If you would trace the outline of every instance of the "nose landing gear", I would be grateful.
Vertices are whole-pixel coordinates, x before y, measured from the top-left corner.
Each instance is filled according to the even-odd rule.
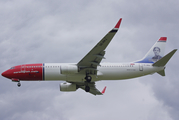
[[[22,86],[21,85],[20,80],[17,84],[18,87]]]
[[[20,80],[15,78],[10,79],[13,81],[11,82],[18,82],[17,85],[19,88],[21,85]]]

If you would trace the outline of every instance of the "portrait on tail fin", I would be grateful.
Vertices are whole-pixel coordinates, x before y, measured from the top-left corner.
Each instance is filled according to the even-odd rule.
[[[159,47],[154,47],[153,51],[155,55],[155,56],[152,57],[152,61],[155,62],[162,58],[162,56],[160,56],[160,51],[161,51]]]

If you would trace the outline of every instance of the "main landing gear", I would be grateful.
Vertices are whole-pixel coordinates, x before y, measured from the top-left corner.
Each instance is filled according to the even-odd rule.
[[[92,78],[91,76],[87,75],[85,78],[87,82],[91,82]]]
[[[85,91],[88,92],[90,91],[90,86],[89,88],[88,83],[90,83],[92,79],[91,75],[90,77],[89,74],[86,74],[86,77],[85,77],[87,84],[85,87]]]
[[[88,92],[90,91],[90,87],[89,86],[85,86],[85,91]]]

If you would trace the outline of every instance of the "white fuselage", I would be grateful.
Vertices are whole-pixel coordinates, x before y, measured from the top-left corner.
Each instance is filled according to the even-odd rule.
[[[155,67],[150,63],[101,63],[101,66],[98,66],[97,69],[97,75],[91,75],[92,77],[92,81],[109,80],[117,80],[128,79],[142,76],[155,73],[156,72],[158,72],[164,69],[164,67]],[[77,72],[75,72],[63,73],[61,68],[68,67],[69,71],[71,70],[69,69],[75,69],[76,66],[77,68],[76,64],[70,63],[72,64],[62,63],[45,63],[44,66],[44,80],[49,81],[59,80],[63,81],[74,82],[84,82],[85,80],[85,74],[81,74]]]

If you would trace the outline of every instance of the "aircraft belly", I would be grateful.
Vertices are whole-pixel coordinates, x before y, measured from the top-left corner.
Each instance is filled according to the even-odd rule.
[[[45,76],[44,77],[46,81],[54,81],[59,80],[63,81],[76,82],[81,82],[85,81],[85,75],[77,74],[68,74],[70,75],[66,74],[61,74],[60,69],[53,69],[55,68],[51,69],[47,68],[49,69],[45,69]]]
[[[112,71],[110,75],[108,72],[103,72],[103,76],[100,76],[100,79],[105,80],[117,80],[126,79],[133,78],[139,76],[140,76],[140,74],[134,71],[133,72],[131,71],[126,72],[120,71],[122,72],[118,71],[119,72],[114,71],[113,72]]]
[[[141,72],[141,70],[140,70],[138,65],[137,65],[132,68],[128,67],[124,68],[126,67],[122,68],[114,68],[100,69],[98,73],[101,73],[99,74],[98,75],[99,79],[102,80],[115,80],[128,79],[142,76],[147,75],[153,73],[154,73],[163,69],[163,66],[162,68],[156,67],[156,68],[152,66],[144,66]]]
[[[101,74],[98,75],[99,79],[104,80],[117,80],[130,78],[137,75],[136,69],[132,68],[134,69],[120,68],[106,68],[108,69],[103,69],[99,70],[99,73]]]
[[[67,81],[70,82],[84,82],[87,81],[83,78],[85,78],[85,75],[81,74],[70,74],[72,75],[67,75]],[[93,78],[92,77],[92,79],[93,79]]]

